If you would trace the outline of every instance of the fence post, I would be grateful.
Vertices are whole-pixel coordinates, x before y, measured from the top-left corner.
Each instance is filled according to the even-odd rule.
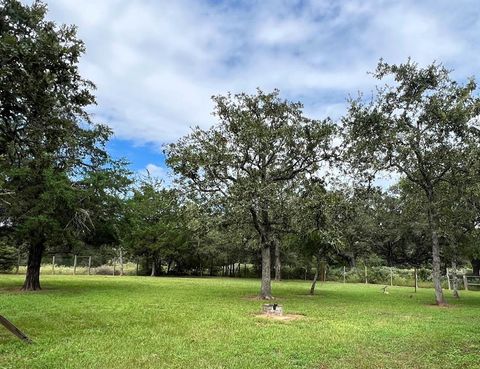
[[[120,270],[120,276],[123,276],[124,272],[123,267],[123,253],[122,248],[120,248],[119,253]]]
[[[416,266],[414,270],[415,286],[415,293],[417,292],[418,286],[418,275]]]
[[[326,282],[327,278],[327,271],[328,265],[329,264],[325,263],[324,270],[324,282]]]
[[[463,276],[464,286],[465,290],[468,290],[468,283],[465,273]]]
[[[394,268],[390,267],[390,286],[393,286],[393,269]]]
[[[365,284],[368,284],[367,268],[367,267],[365,264],[364,268],[365,272]]]
[[[20,249],[18,253],[17,263],[16,270],[16,274],[19,274],[19,270],[21,259]]]
[[[346,268],[344,265],[343,270],[343,283],[347,282],[346,281]]]
[[[115,276],[116,267],[115,260],[114,258],[113,260],[113,276]]]
[[[52,260],[52,273],[55,274],[55,255],[53,255]]]
[[[91,256],[89,256],[88,263],[88,275],[91,275]]]
[[[73,275],[76,275],[77,261],[77,255],[74,255],[74,264]]]
[[[450,269],[446,268],[446,273],[448,288],[448,290],[451,290],[451,286],[450,279],[449,270]]]
[[[139,267],[139,263],[138,258],[137,256],[136,263],[136,276],[138,276]]]

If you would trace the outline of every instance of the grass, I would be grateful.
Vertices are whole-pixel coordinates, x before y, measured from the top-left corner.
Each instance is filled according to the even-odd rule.
[[[416,295],[411,288],[397,287],[389,288],[391,294],[383,295],[378,285],[328,283],[320,285],[316,297],[307,296],[309,282],[293,281],[274,283],[274,293],[286,312],[306,315],[303,319],[285,322],[255,318],[263,303],[253,298],[259,287],[258,280],[223,279],[86,276],[43,276],[43,291],[31,293],[18,292],[22,276],[0,275],[0,312],[26,332],[36,342],[33,346],[22,343],[0,326],[0,368],[266,368],[478,368],[480,364],[480,292],[463,292],[460,301],[449,298],[450,308],[432,307],[433,289],[421,289]]]

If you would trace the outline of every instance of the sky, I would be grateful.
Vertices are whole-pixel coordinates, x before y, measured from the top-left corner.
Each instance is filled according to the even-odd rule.
[[[165,179],[168,175],[161,146],[188,134],[192,126],[207,128],[214,124],[212,95],[243,92],[254,93],[257,87],[268,92],[278,87],[283,98],[304,103],[304,113],[311,118],[322,119],[329,116],[336,121],[345,110],[347,97],[362,92],[369,95],[376,83],[367,72],[373,70],[380,58],[390,63],[404,62],[409,57],[423,66],[437,60],[452,69],[454,78],[462,80],[478,73],[480,64],[480,2],[476,0],[407,0],[397,1],[375,0],[259,1],[219,0],[47,0],[49,11],[48,18],[59,23],[78,25],[78,36],[85,42],[87,50],[80,63],[81,75],[97,84],[97,106],[92,109],[95,121],[108,124],[115,133],[108,147],[114,157],[129,159],[133,172],[146,172]]]

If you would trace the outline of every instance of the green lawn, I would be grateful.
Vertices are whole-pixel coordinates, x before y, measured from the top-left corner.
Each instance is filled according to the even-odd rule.
[[[253,298],[259,287],[257,280],[129,277],[71,276],[43,276],[43,291],[35,293],[22,293],[18,291],[22,279],[18,276],[0,275],[0,312],[26,332],[36,343],[32,345],[23,344],[0,326],[0,368],[238,368],[480,368],[480,292],[463,292],[459,302],[449,298],[450,308],[432,307],[433,290],[423,288],[415,295],[412,288],[390,288],[390,294],[384,295],[378,285],[328,283],[319,285],[318,294],[313,297],[307,295],[309,282],[291,281],[274,284],[274,294],[287,313],[305,314],[304,319],[286,322],[271,321],[255,317],[263,303]]]

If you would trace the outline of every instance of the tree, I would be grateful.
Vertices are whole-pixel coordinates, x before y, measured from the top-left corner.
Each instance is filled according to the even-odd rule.
[[[273,227],[276,221],[272,216],[272,210],[284,188],[300,178],[317,170],[320,162],[329,158],[330,141],[335,127],[328,121],[319,121],[306,118],[302,112],[302,105],[280,99],[278,90],[268,94],[258,90],[257,95],[240,94],[233,96],[217,96],[213,98],[216,105],[214,113],[219,120],[218,124],[206,131],[196,127],[191,134],[168,146],[166,150],[168,164],[181,176],[181,181],[190,188],[222,198],[231,209],[238,208],[240,212],[248,212],[250,223],[259,235],[262,260],[261,298],[271,299],[271,261],[270,250],[274,241]]]
[[[302,252],[311,258],[315,258],[316,262],[316,270],[310,290],[310,295],[314,294],[315,289],[321,267],[322,260],[329,258],[333,258],[343,247],[344,242],[340,224],[342,223],[344,204],[344,195],[339,191],[328,191],[323,184],[316,181],[309,181],[303,190],[297,202],[296,200],[295,222],[297,229],[297,241]]]
[[[345,144],[345,152],[354,167],[372,174],[381,170],[394,171],[404,176],[422,191],[425,198],[431,242],[433,270],[432,274],[435,288],[436,303],[440,305],[445,304],[441,283],[441,273],[439,236],[438,203],[437,189],[441,183],[461,169],[466,151],[470,145],[478,144],[478,131],[475,119],[479,111],[479,101],[476,95],[476,85],[473,79],[462,85],[452,80],[447,69],[435,63],[423,68],[409,60],[406,64],[392,65],[380,61],[373,76],[380,80],[387,77],[395,79],[395,85],[378,88],[376,97],[369,103],[364,103],[360,97],[351,101],[348,113],[343,120],[343,128]]]
[[[85,197],[94,196],[83,180],[88,174],[105,170],[111,163],[104,147],[111,132],[106,126],[93,123],[85,109],[95,103],[93,83],[81,77],[78,70],[78,60],[85,50],[83,42],[77,38],[75,26],[59,26],[45,19],[47,9],[45,4],[36,1],[29,7],[16,0],[3,0],[0,4],[0,179],[4,211],[17,236],[28,244],[28,260],[27,273],[23,290],[40,290],[39,274],[41,259],[45,248],[60,243],[67,243],[70,236],[74,238],[77,226],[88,228],[90,215],[85,205]]]
[[[161,274],[162,261],[174,258],[178,247],[188,243],[188,231],[182,219],[182,212],[177,192],[172,189],[164,188],[161,181],[148,177],[140,182],[138,188],[133,190],[133,196],[127,200],[126,211],[122,234],[123,244],[135,255],[144,255],[151,263],[151,276],[157,276]]]

